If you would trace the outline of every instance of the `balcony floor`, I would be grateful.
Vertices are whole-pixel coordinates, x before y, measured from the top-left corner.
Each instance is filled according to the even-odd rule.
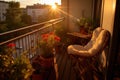
[[[76,76],[74,71],[71,65],[71,59],[70,59],[68,54],[67,53],[66,49],[65,48],[57,52],[56,53],[56,59],[58,66],[58,80],[76,80]]]
[[[55,70],[56,69],[52,68],[48,71],[46,72],[49,72],[47,76],[44,77],[47,78],[43,80],[82,80],[79,78],[78,77],[72,65],[72,61],[70,57],[67,53],[67,49],[65,47],[63,48],[59,48],[58,51],[57,50],[55,56],[58,68],[57,66],[57,68],[58,72],[56,73],[55,74]],[[94,78],[95,79],[91,78],[93,79],[90,79],[90,75],[89,78],[86,74],[85,77],[88,78],[83,80],[87,80],[102,80],[97,78],[98,77],[94,77]],[[58,75],[58,79],[55,79],[56,75],[57,73]],[[89,72],[93,77],[94,75],[93,76],[91,72]]]
[[[56,59],[58,66],[58,80],[82,80],[84,79],[81,79],[77,76],[80,74],[76,74],[76,73],[72,65],[72,60],[68,54],[67,53],[67,49],[65,48],[64,48],[60,49],[60,50],[56,52]],[[84,80],[99,80],[103,79],[103,76],[99,75],[98,73],[97,76],[92,74],[92,72],[88,72],[89,74],[85,75],[85,79]],[[92,75],[89,75],[90,73]]]

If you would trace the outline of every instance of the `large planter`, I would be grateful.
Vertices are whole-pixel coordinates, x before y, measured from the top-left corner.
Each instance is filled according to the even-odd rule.
[[[46,68],[50,68],[54,66],[54,57],[46,58],[45,58],[41,56],[40,57],[40,63],[41,67]]]
[[[32,80],[43,80],[43,76],[40,74],[33,74],[32,76]]]
[[[36,70],[41,70],[41,68],[47,69],[53,67],[54,65],[54,57],[46,58],[42,57],[41,55],[37,55],[34,59],[33,57],[32,64],[33,68]]]
[[[35,73],[37,73],[32,75],[32,80],[47,80],[48,76],[49,76],[51,71],[54,67],[54,57],[46,58],[45,58],[40,55],[36,56],[32,61],[32,65],[35,70]],[[38,75],[40,74],[43,76]]]

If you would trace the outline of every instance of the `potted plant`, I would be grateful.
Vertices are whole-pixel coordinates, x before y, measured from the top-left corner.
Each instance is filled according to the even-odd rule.
[[[15,44],[13,43],[9,43],[8,45],[3,48],[5,49],[0,52],[0,65],[1,63],[0,68],[0,79],[5,80],[9,80],[7,79],[12,80],[27,80],[31,75],[33,71],[32,65],[31,64],[29,60],[26,56],[26,51],[25,53],[21,53],[21,54],[20,56],[15,58],[14,56],[13,58],[13,54],[17,53],[16,52],[15,48]]]
[[[43,34],[42,34],[40,39],[38,43],[39,43],[39,46],[41,50],[41,56],[40,57],[41,61],[41,65],[45,66],[46,67],[51,67],[49,66],[53,65],[54,51],[55,46],[57,45],[60,40],[60,36],[59,38],[57,35],[56,36],[54,32],[49,32],[51,33]],[[42,61],[43,61],[43,62],[42,63]]]
[[[29,80],[29,79],[32,74],[34,70],[29,60],[30,59],[26,57],[27,52],[22,53],[19,57],[18,57],[14,59],[13,70],[15,71],[11,74],[14,75],[12,80],[14,79],[17,80]]]
[[[69,32],[67,27],[62,23],[63,24],[57,24],[57,27],[55,27],[55,34],[59,36],[61,39],[60,43],[57,45],[55,51],[56,49],[56,52],[60,53],[62,51],[64,50],[62,49],[66,50],[68,45],[72,44],[71,43],[71,39],[69,38],[67,33]]]
[[[54,53],[55,49],[54,49],[57,44],[59,43],[60,39],[61,38],[54,34],[56,33],[53,32],[49,32],[51,33],[43,34],[41,36],[39,41],[38,39],[38,45],[40,49],[41,53],[40,55],[35,56],[32,60],[32,65],[35,70],[35,72],[34,70],[35,75],[39,75],[40,77],[40,74],[44,76],[43,77],[44,79],[46,74],[47,76],[49,71],[53,66],[54,68]]]
[[[55,46],[59,43],[57,42],[60,42],[60,37],[57,36],[57,34],[56,36],[54,32],[49,32],[51,33],[44,34],[43,33],[39,42],[38,41],[39,45],[39,46],[42,52],[41,56],[45,58],[49,58],[54,56],[54,54],[53,54]]]
[[[91,30],[94,28],[94,24],[91,19],[87,18],[79,18],[81,19],[77,19],[76,23],[79,27],[80,29],[80,33],[85,34],[91,33]]]

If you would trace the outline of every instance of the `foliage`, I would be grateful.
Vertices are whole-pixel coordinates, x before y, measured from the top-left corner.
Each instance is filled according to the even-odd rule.
[[[43,52],[41,53],[43,53],[42,56],[47,58],[53,56],[53,50],[57,44],[60,40],[60,37],[56,36],[54,32],[51,32],[47,34],[42,34],[41,38],[39,42],[39,46]]]
[[[87,18],[79,18],[81,19],[77,19],[76,24],[80,27],[78,28],[82,29],[84,28],[88,33],[92,32],[90,31],[93,30],[95,26],[93,21],[91,19]]]
[[[29,25],[32,23],[31,17],[30,16],[26,14],[22,14],[20,6],[20,3],[19,2],[11,1],[9,3],[9,8],[7,9],[5,14],[4,15],[6,18],[5,23],[6,25],[5,26],[7,29],[8,30],[6,31],[15,29]],[[5,30],[2,30],[3,33]]]
[[[61,45],[64,45],[64,48],[66,44],[66,46],[70,44],[70,40],[67,34],[68,32],[67,26],[66,28],[64,24],[65,23],[60,23],[62,24],[55,25],[58,27],[55,27],[55,31],[56,35],[58,35],[61,39]]]
[[[4,14],[6,17],[6,23],[9,30],[15,29],[21,26],[21,17],[20,19],[21,13],[20,8],[20,4],[21,3],[12,1],[10,2],[9,3],[9,7],[6,11],[6,14]]]
[[[20,3],[18,2],[10,1],[9,3],[9,7],[12,8],[19,8],[20,7]]]
[[[0,24],[0,33],[7,31],[8,29],[6,26],[6,24]]]
[[[33,22],[32,21],[31,16],[26,14],[22,14],[21,16],[21,20],[24,24],[29,25]]]
[[[8,80],[6,79],[13,80],[22,80],[26,79],[32,74],[33,70],[33,69],[28,58],[26,57],[26,53],[22,53],[20,56],[15,58],[14,56],[13,58],[13,54],[17,53],[16,52],[15,48],[15,44],[13,43],[9,43],[9,44],[2,49],[1,48],[0,57],[0,65],[1,63],[0,68],[0,79],[3,80]]]
[[[21,53],[23,54],[21,55],[17,58],[14,60],[14,62],[13,66],[14,72],[12,74],[14,75],[12,80],[15,79],[16,80],[20,79],[18,80],[26,79],[32,74],[33,70],[31,64],[29,60],[25,55],[26,55],[26,51],[25,53]]]

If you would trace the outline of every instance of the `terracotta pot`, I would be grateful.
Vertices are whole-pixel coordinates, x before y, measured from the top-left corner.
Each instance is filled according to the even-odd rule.
[[[46,68],[50,68],[54,66],[54,57],[46,58],[45,58],[41,56],[40,57],[40,63],[41,67]]]
[[[81,34],[88,34],[86,30],[84,29],[86,28],[81,28],[80,31]]]
[[[43,80],[43,76],[40,74],[32,74],[32,80]]]

